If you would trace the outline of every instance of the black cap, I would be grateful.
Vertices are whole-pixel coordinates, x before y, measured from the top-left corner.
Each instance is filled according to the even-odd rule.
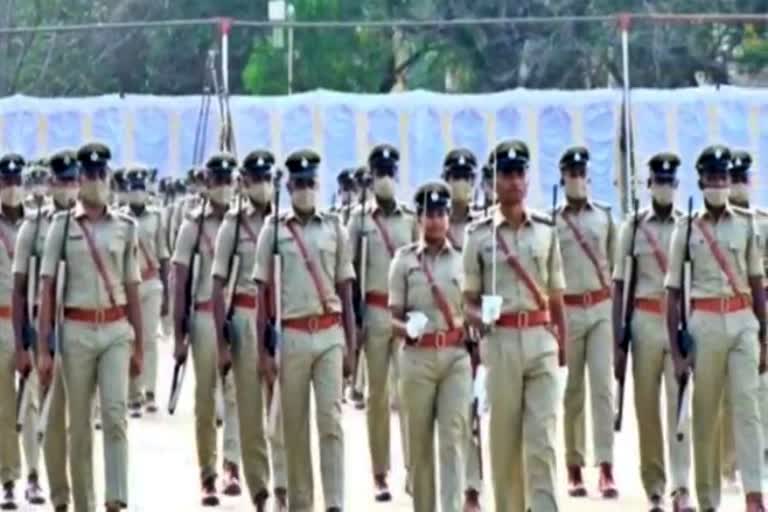
[[[397,170],[400,157],[399,151],[393,146],[389,144],[381,144],[374,147],[369,154],[368,165],[371,170]]]
[[[125,178],[125,168],[118,168],[113,170],[111,177],[114,189],[118,191],[126,191],[127,185]]]
[[[696,169],[699,174],[706,173],[724,173],[729,171],[731,167],[731,153],[728,147],[721,145],[713,145],[704,149],[699,156],[696,163]]]
[[[341,170],[337,176],[337,183],[340,188],[346,190],[355,188],[357,186],[357,182],[355,178],[355,173],[356,169],[352,168],[346,168]]]
[[[746,173],[750,170],[752,163],[752,158],[749,152],[745,150],[733,150],[731,154],[732,167],[731,170],[732,173]]]
[[[481,173],[482,177],[484,180],[488,180],[492,179],[493,175],[493,169],[491,164],[487,163],[482,166]]]
[[[477,160],[474,154],[470,150],[463,148],[451,150],[446,156],[443,163],[443,176],[446,178],[454,174],[461,176],[474,175],[477,164]]]
[[[559,164],[561,170],[567,168],[576,167],[578,166],[587,167],[590,157],[588,149],[582,146],[575,146],[567,149],[561,157]]]
[[[437,180],[428,182],[420,186],[416,191],[414,195],[414,202],[419,215],[425,211],[431,211],[443,209],[449,209],[451,196],[450,189],[446,183],[442,181]]]
[[[236,169],[238,164],[236,158],[232,155],[228,153],[219,153],[210,157],[206,163],[206,168],[208,172],[217,175],[231,175]]]
[[[135,167],[131,167],[125,170],[124,175],[125,184],[127,190],[146,190],[147,185],[151,180],[151,170],[144,167],[137,166]]]
[[[673,153],[666,152],[662,153],[659,153],[651,157],[648,162],[648,165],[651,172],[658,176],[665,176],[674,177],[681,162],[679,157]]]
[[[187,184],[184,179],[180,178],[176,178],[178,179],[175,179],[173,185],[175,189],[178,194],[182,194],[186,193],[187,189]]]
[[[152,168],[148,169],[149,174],[148,178],[150,183],[156,183],[159,171],[158,168]]]
[[[492,153],[489,160],[489,165],[492,176],[494,162],[498,171],[503,172],[509,170],[526,170],[529,162],[529,151],[527,146],[524,142],[517,140],[509,140],[498,144]]]
[[[48,161],[44,159],[41,159],[36,161],[28,163],[27,169],[24,173],[25,182],[28,184],[39,183],[45,182],[50,174],[50,172],[48,165]]]
[[[274,155],[270,151],[261,149],[250,152],[243,161],[242,166],[243,172],[247,174],[260,175],[265,175],[270,173],[275,163]]]
[[[159,193],[164,194],[174,193],[175,191],[173,178],[169,177],[164,177],[159,180],[158,185],[158,189]]]
[[[79,176],[80,164],[77,158],[76,152],[69,150],[63,150],[52,154],[48,160],[49,167],[55,178],[68,180],[75,179]]]
[[[360,166],[354,170],[354,178],[357,183],[360,187],[366,186],[366,187],[371,185],[370,172],[366,166]]]
[[[289,179],[310,178],[314,178],[317,174],[317,170],[321,160],[320,156],[315,151],[308,149],[303,149],[291,153],[286,159],[285,166],[289,173]]]
[[[16,176],[20,176],[26,164],[26,162],[21,155],[14,153],[10,153],[0,157],[0,175],[8,177]]]
[[[104,144],[96,142],[92,142],[84,145],[77,151],[77,158],[83,169],[102,169],[107,167],[112,157],[110,149]]]

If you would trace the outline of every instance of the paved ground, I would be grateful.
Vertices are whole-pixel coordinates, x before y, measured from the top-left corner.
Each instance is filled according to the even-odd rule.
[[[130,421],[131,460],[130,485],[130,512],[157,512],[206,510],[198,505],[199,496],[192,415],[193,398],[192,394],[193,374],[189,372],[178,412],[172,418],[164,413],[156,417]],[[345,409],[347,501],[346,512],[379,511],[403,512],[412,510],[408,497],[403,492],[404,483],[398,437],[393,440],[393,463],[395,468],[392,483],[395,498],[392,503],[383,505],[373,502],[370,478],[364,413],[350,408]],[[639,479],[636,428],[632,410],[628,409],[624,430],[616,439],[616,471],[621,497],[617,501],[607,502],[594,497],[578,500],[562,497],[561,510],[568,512],[596,512],[607,511],[638,512],[647,510]],[[164,408],[167,403],[171,365],[169,344],[163,342],[161,350],[161,364],[160,397]],[[219,511],[251,511],[247,497],[235,499],[225,498]],[[738,494],[725,494],[722,510],[726,512],[743,510],[742,499]],[[96,436],[98,444],[96,452],[98,495],[103,496],[101,465],[101,447],[100,436]],[[586,477],[590,492],[596,495],[597,471],[589,470]],[[316,496],[318,511],[322,510],[322,498],[318,476]],[[394,422],[398,419],[393,415],[393,435],[398,436],[399,431]],[[315,453],[315,474],[319,475],[317,454]],[[43,510],[43,508],[22,507],[22,510]],[[627,403],[632,404],[631,392],[627,397]],[[485,510],[494,510],[490,501]],[[485,458],[487,464],[488,457],[486,445]]]

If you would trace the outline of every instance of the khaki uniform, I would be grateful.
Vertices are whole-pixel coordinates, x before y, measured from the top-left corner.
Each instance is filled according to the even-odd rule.
[[[758,324],[750,305],[729,313],[712,313],[696,307],[696,300],[706,298],[723,299],[733,297],[734,292],[695,222],[691,230],[690,248],[692,268],[690,296],[692,300],[689,330],[696,343],[694,361],[693,424],[693,441],[697,497],[702,510],[720,507],[720,476],[719,431],[721,420],[721,405],[725,387],[730,396],[737,459],[745,493],[761,492],[763,473],[762,463],[763,441],[759,409],[759,363]],[[739,295],[751,296],[747,278],[764,276],[762,261],[763,241],[759,236],[752,213],[728,206],[721,219],[716,222],[704,211],[695,212],[694,219],[701,218],[710,231],[735,276]],[[687,219],[680,219],[672,236],[669,271],[665,280],[665,287],[679,289],[686,241]]]
[[[66,311],[72,308],[103,312],[114,308],[109,297],[110,288],[116,306],[124,309],[126,304],[126,285],[140,283],[138,256],[138,227],[133,220],[109,208],[103,217],[93,223],[87,219],[79,202],[71,213],[56,213],[47,235],[41,269],[41,276],[55,278],[62,244],[65,250],[67,265],[67,283],[64,298],[65,318],[59,343],[68,401],[69,431],[69,446],[76,457],[69,458],[74,505],[77,512],[96,510],[92,462],[93,450],[91,417],[92,397],[99,389],[104,443],[105,485],[105,501],[128,504],[128,444],[126,423],[129,364],[135,332],[125,316],[113,322],[91,323],[68,318]],[[109,284],[105,285],[92,256],[83,230],[78,221],[85,225],[102,260]],[[64,237],[65,219],[71,214],[66,241]]]
[[[682,214],[675,212],[667,219],[659,218],[651,207],[639,213],[639,222],[635,237],[634,254],[636,265],[635,309],[630,327],[633,335],[631,350],[636,415],[638,424],[641,476],[647,497],[664,496],[667,482],[667,472],[665,466],[664,427],[667,433],[666,451],[669,455],[671,489],[690,488],[691,449],[688,425],[683,442],[676,440],[678,384],[670,351],[663,306],[664,288],[664,277],[668,268],[668,255],[671,236],[676,222]],[[621,227],[615,260],[613,280],[625,281],[624,286],[630,285],[625,278],[625,257],[630,255],[632,233],[635,222],[633,215]],[[662,382],[664,386],[666,407],[663,424],[660,412]],[[659,311],[653,310],[658,305]]]
[[[471,363],[462,336],[458,344],[440,348],[405,346],[401,349],[399,383],[406,420],[410,460],[407,464],[411,480],[414,510],[428,512],[437,510],[434,441],[436,424],[439,437],[440,510],[444,512],[457,512],[462,510],[465,466],[464,462],[467,433],[469,429],[469,410],[467,406],[471,399],[472,384]],[[390,269],[389,305],[406,311],[419,311],[430,319],[424,333],[446,332],[450,328],[435,300],[420,262],[425,257],[435,282],[449,305],[455,329],[463,330],[462,293],[459,277],[462,271],[461,254],[446,241],[444,248],[435,257],[427,255],[422,242],[406,246],[398,251]]]
[[[161,211],[153,206],[147,206],[139,216],[129,207],[125,207],[121,210],[123,214],[134,219],[138,225],[140,271],[142,278],[140,293],[142,304],[142,312],[144,351],[144,363],[142,375],[131,379],[129,397],[130,402],[142,402],[145,392],[155,394],[156,388],[158,360],[158,331],[160,323],[160,312],[164,290],[159,271],[161,261],[169,259],[169,250],[167,246],[165,225],[163,224]]]
[[[345,348],[343,328],[339,322],[325,329],[305,330],[290,327],[286,324],[304,318],[342,313],[342,303],[336,292],[336,285],[354,278],[350,245],[344,229],[334,215],[317,213],[304,225],[292,211],[280,216],[277,237],[282,266],[280,285],[283,326],[279,357],[280,361],[279,380],[280,384],[284,439],[289,440],[285,445],[289,506],[291,512],[308,512],[314,510],[313,483],[309,428],[309,401],[311,384],[315,395],[321,474],[326,508],[344,506],[344,435],[341,422],[342,372]],[[269,283],[272,277],[272,254],[274,223],[267,219],[258,239],[253,279],[261,283]],[[325,303],[324,307],[296,242],[287,227],[289,222],[294,224],[304,241],[311,260],[315,262]]]
[[[223,220],[214,215],[210,206],[206,206],[199,246],[199,274],[196,279],[196,287],[193,291],[194,309],[189,332],[195,376],[195,416],[198,459],[202,480],[216,475],[217,449],[216,414],[215,399],[218,385],[223,387],[225,411],[223,452],[224,460],[236,464],[240,461],[239,431],[234,386],[231,381],[230,375],[222,386],[218,364],[218,353],[211,299],[212,281],[212,267],[216,235]],[[189,268],[189,279],[193,279],[191,265],[195,242],[198,236],[199,218],[203,213],[199,207],[184,219],[176,241],[172,262]]]
[[[392,333],[391,316],[388,307],[388,285],[387,278],[393,255],[389,251],[384,236],[374,220],[378,219],[386,232],[395,250],[416,240],[418,231],[415,214],[399,203],[392,213],[388,214],[373,202],[363,210],[358,207],[353,213],[348,225],[349,237],[352,250],[356,250],[364,227],[368,242],[365,300],[364,339],[360,341],[366,357],[369,378],[368,401],[366,410],[370,453],[374,474],[387,474],[390,469],[390,435],[389,384],[390,362],[394,362],[397,345]]]
[[[564,424],[567,466],[586,466],[585,393],[585,369],[589,369],[591,413],[595,463],[612,463],[614,438],[613,423],[614,410],[613,395],[613,377],[610,283],[616,231],[609,208],[589,200],[583,210],[576,212],[565,206],[558,207],[556,215],[556,225],[565,273],[568,277],[565,299],[567,312],[569,337],[567,355],[568,374],[564,398]],[[573,222],[597,258],[600,275],[566,222],[563,215]],[[587,294],[600,292],[604,297],[600,300],[591,300],[585,305],[573,305],[573,299],[577,301]]]
[[[234,250],[240,257],[239,273],[235,278],[236,305],[233,314],[233,323],[236,331],[235,342],[231,348],[232,356],[232,367],[235,384],[245,477],[252,497],[269,489],[270,468],[265,429],[265,394],[258,368],[258,339],[255,329],[255,306],[258,287],[250,278],[256,255],[257,238],[265,219],[260,212],[249,203],[241,211],[238,246],[234,248],[237,219],[236,209],[230,210],[222,223],[217,235],[212,272],[213,276],[227,281],[229,277],[229,260]],[[284,458],[282,439],[271,444],[273,458]],[[275,477],[277,487],[285,487],[285,476],[283,472]],[[283,463],[275,463],[275,469],[283,468]],[[251,300],[237,304],[239,298]],[[251,301],[253,305],[245,304]]]
[[[558,352],[557,342],[548,325],[517,328],[496,326],[483,342],[485,346],[482,352],[487,359],[488,373],[487,382],[490,405],[490,453],[496,512],[518,512],[528,509],[544,512],[557,510],[555,442],[558,401],[558,382],[557,378]],[[502,249],[497,246],[497,254],[493,253],[493,223],[498,227],[498,233],[545,296],[551,291],[562,291],[565,287],[559,245],[550,218],[528,210],[524,224],[517,231],[508,225],[498,210],[494,210],[492,216],[470,226],[463,254],[464,291],[488,295],[493,294],[492,268],[494,256],[497,260],[496,293],[503,298],[502,315],[539,310],[538,304],[516,272],[506,263]]]
[[[69,478],[67,471],[67,446],[66,395],[62,372],[58,363],[54,369],[53,380],[47,392],[52,393],[48,415],[47,429],[44,434],[43,449],[47,476],[50,488],[50,498],[55,507],[69,504],[70,494]],[[15,251],[12,270],[14,274],[29,275],[30,270],[39,271],[47,233],[56,210],[50,207],[44,209],[40,214],[38,222],[37,211],[29,215],[19,230],[16,240]],[[23,432],[23,440],[25,447],[25,456],[30,460],[33,444],[39,444],[34,426],[37,422],[37,413],[44,397],[43,390],[38,384],[30,388],[36,390],[36,399],[31,401],[34,405],[34,414],[27,414]],[[38,256],[38,269],[30,269],[29,266],[33,248]],[[31,386],[35,381],[31,378],[26,385]],[[34,367],[31,375],[37,376]]]

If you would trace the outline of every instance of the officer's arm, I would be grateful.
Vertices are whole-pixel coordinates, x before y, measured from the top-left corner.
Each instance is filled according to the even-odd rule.
[[[612,320],[614,344],[615,349],[621,341],[621,330],[623,322],[623,305],[625,270],[625,259],[629,252],[629,239],[630,225],[631,221],[627,221],[622,226],[619,233],[619,241],[614,259],[615,264],[613,268],[613,290],[612,313]]]
[[[764,273],[762,253],[763,245],[764,241],[757,232],[757,227],[753,222],[751,231],[752,235],[748,241],[747,252],[749,283],[751,290],[753,310],[756,317],[759,323],[759,340],[761,345],[765,347],[766,341],[766,293],[763,282],[764,278]]]
[[[54,312],[56,308],[56,282],[59,260],[64,242],[63,218],[55,217],[47,232],[40,268],[40,306],[38,314],[38,339],[45,343],[50,337],[54,321]]]
[[[50,336],[53,325],[54,312],[56,307],[55,300],[55,277],[45,275],[41,277],[40,290],[40,306],[38,314],[38,335],[40,340],[48,340]]]
[[[559,242],[556,231],[553,228],[551,237],[549,257],[548,260],[548,305],[550,312],[552,324],[555,330],[559,350],[558,357],[560,366],[565,366],[566,345],[568,338],[566,315],[563,297],[563,292],[566,288],[566,283],[563,271],[561,252],[560,253]]]
[[[345,336],[349,353],[353,353],[356,349],[356,328],[355,315],[353,303],[353,282],[355,274],[352,262],[352,252],[346,230],[338,223],[336,227],[337,239],[337,256],[335,273],[336,279],[336,290],[341,301]]]
[[[618,235],[617,232],[617,226],[609,210],[608,215],[608,224],[607,251],[607,257],[609,268],[612,271],[617,262],[615,257],[616,255],[616,248]]]
[[[683,222],[676,225],[671,238],[669,263],[668,270],[664,283],[666,289],[665,304],[668,339],[670,352],[677,361],[681,356],[677,342],[677,332],[680,320],[682,291],[680,289],[680,285],[684,261],[685,238],[687,222]]]
[[[124,264],[123,268],[124,274],[123,278],[125,289],[128,320],[134,330],[134,348],[137,353],[143,353],[143,326],[141,304],[139,289],[141,281],[138,258],[138,224],[132,221],[131,229],[130,243],[126,247],[124,257]]]
[[[227,276],[229,272],[229,256],[232,252],[234,243],[233,237],[229,236],[229,220],[225,218],[217,234],[212,268],[213,280],[211,297],[213,304],[213,314],[216,332],[216,337],[219,348],[223,348],[225,341],[223,335],[223,329],[226,313],[226,307],[224,295],[224,291],[227,285]]]
[[[16,352],[24,350],[23,335],[23,329],[24,319],[27,312],[27,273],[13,273],[13,288],[11,302],[12,318],[14,334]]]
[[[188,307],[186,293],[187,281],[190,277],[189,266],[191,262],[195,227],[192,220],[185,220],[182,224],[177,240],[172,260],[173,266],[173,276],[174,288],[173,292],[174,314],[174,327],[176,342],[179,343],[183,341],[184,323],[185,314]]]
[[[272,250],[274,227],[274,222],[268,220],[259,234],[256,247],[256,253],[251,278],[257,285],[257,303],[256,326],[256,334],[259,358],[264,361],[271,356],[267,349],[267,342],[264,338],[269,319],[270,289],[268,285],[272,271]],[[279,282],[273,286],[280,286]]]
[[[482,290],[482,273],[483,269],[480,260],[479,245],[477,241],[477,237],[468,230],[466,234],[465,245],[462,253],[463,279],[462,283],[463,299],[465,311],[465,318],[469,324],[479,328],[483,328],[480,306]]]
[[[168,284],[169,262],[170,250],[168,246],[168,238],[167,233],[168,227],[167,220],[163,218],[165,215],[159,215],[159,226],[156,235],[156,244],[159,263],[159,273],[163,288],[163,302],[167,307],[169,295]]]
[[[406,338],[405,320],[406,314],[405,305],[407,302],[407,286],[405,268],[403,261],[402,251],[398,251],[395,256],[390,266],[389,273],[389,307],[392,317],[391,321],[394,336],[400,338]]]

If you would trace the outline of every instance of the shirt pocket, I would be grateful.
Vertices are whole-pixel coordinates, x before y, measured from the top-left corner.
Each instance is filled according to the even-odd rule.
[[[408,268],[406,278],[406,302],[405,306],[407,311],[418,310],[428,315],[426,310],[431,306],[432,298],[430,286],[425,274],[420,266],[415,265]]]
[[[744,236],[736,236],[732,235],[724,244],[727,248],[726,255],[727,264],[731,266],[732,271],[736,273],[737,284],[740,276],[746,276],[748,272],[746,261],[746,253],[747,241]]]

